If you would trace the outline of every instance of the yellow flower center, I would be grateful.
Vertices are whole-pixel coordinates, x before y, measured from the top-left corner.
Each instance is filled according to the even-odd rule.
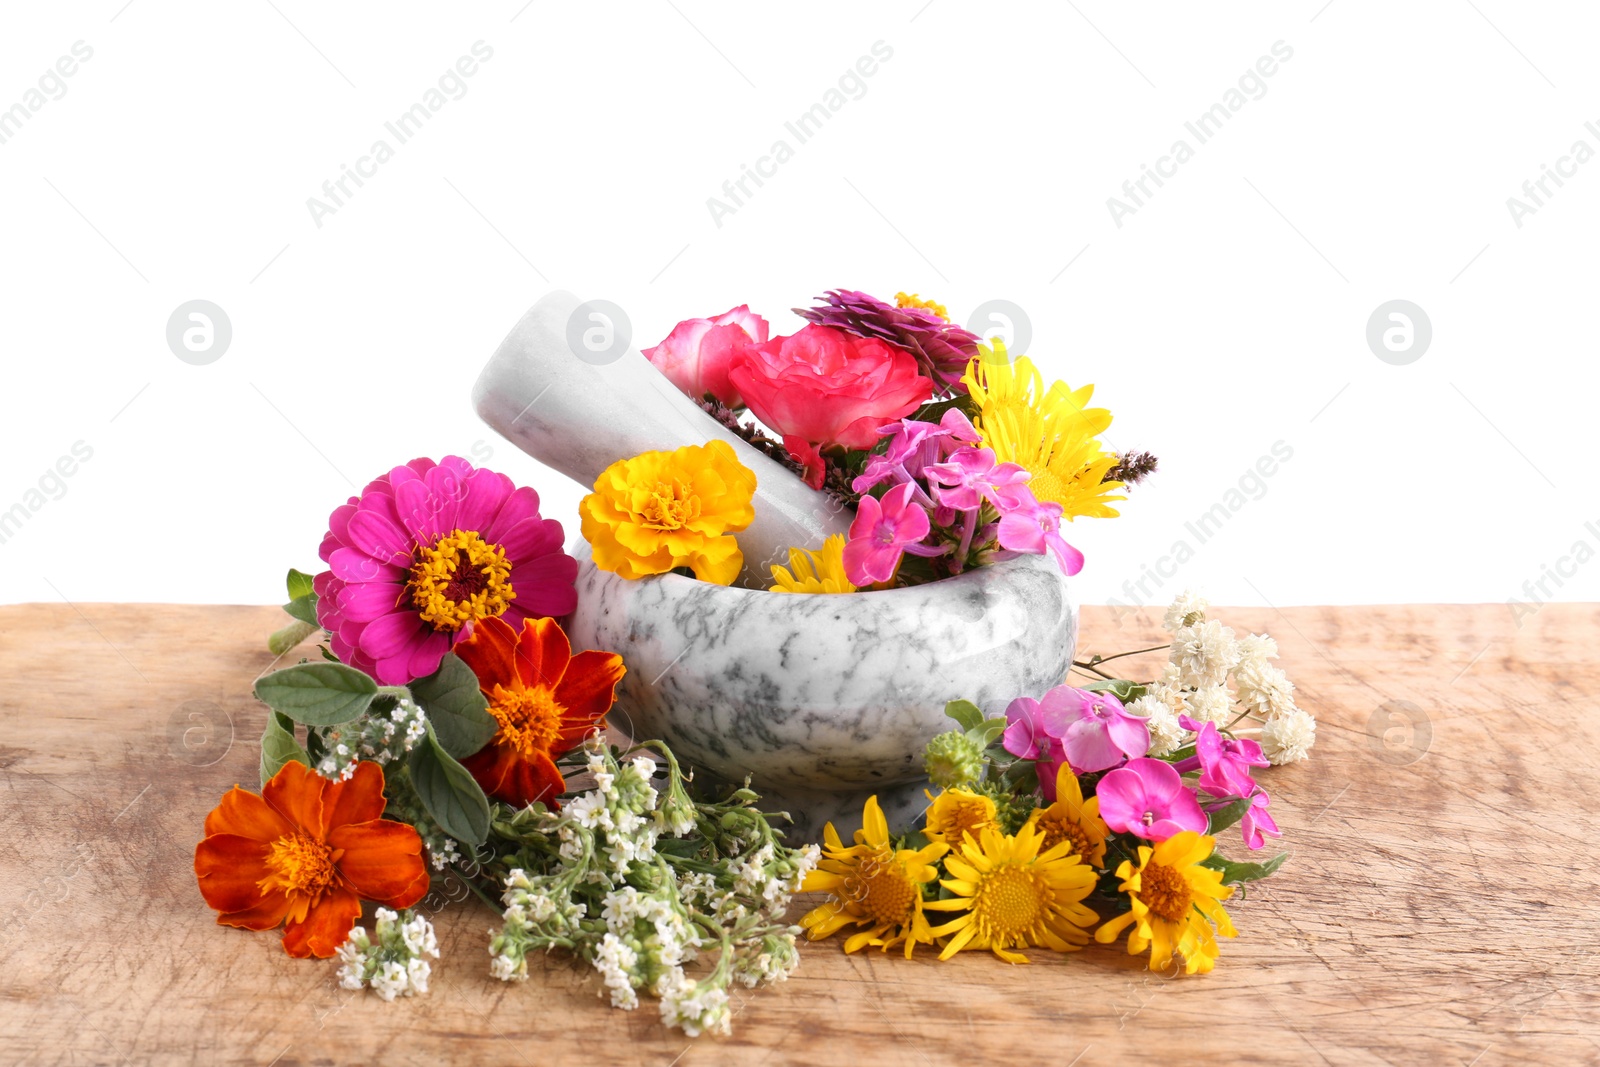
[[[1154,914],[1170,922],[1181,922],[1188,916],[1192,903],[1192,892],[1186,880],[1173,868],[1157,864],[1148,864],[1140,873],[1140,886],[1139,897]]]
[[[554,698],[553,689],[545,684],[530,688],[509,690],[497,684],[489,696],[489,712],[500,723],[502,739],[527,759],[537,754],[550,752],[558,736],[565,707]]]
[[[930,828],[942,834],[945,841],[957,852],[963,840],[970,837],[975,843],[985,827],[991,825],[990,810],[981,798],[954,800],[949,802],[940,813],[939,825]]]
[[[291,834],[279,838],[273,842],[265,861],[269,874],[257,884],[263,892],[281,890],[288,894],[317,898],[339,877],[335,863],[343,854],[342,850],[334,850],[302,831],[297,830]]]
[[[662,531],[677,530],[698,519],[701,514],[701,502],[688,483],[681,479],[670,483],[657,482],[640,511],[645,527]]]
[[[1045,917],[1045,902],[1052,895],[1049,886],[1042,883],[1030,869],[1010,864],[998,867],[982,878],[972,899],[972,911],[981,932],[991,944],[1009,945],[1035,928]]]
[[[1043,839],[1039,851],[1043,853],[1065,841],[1070,842],[1073,850],[1085,863],[1090,862],[1093,844],[1082,828],[1063,813],[1052,814],[1047,811],[1037,821],[1036,828],[1042,835]]]
[[[898,292],[896,296],[896,306],[900,308],[916,308],[929,311],[943,319],[949,321],[949,315],[946,307],[934,300],[921,298],[916,294],[912,293]]]
[[[476,532],[455,530],[443,536],[430,547],[419,547],[410,574],[412,601],[424,621],[439,631],[454,631],[474,620],[501,615],[516,596],[509,579],[511,564],[501,546],[487,542]]]
[[[887,850],[861,863],[859,869],[862,880],[855,889],[860,910],[879,924],[904,924],[910,920],[918,890],[905,876],[902,867]]]

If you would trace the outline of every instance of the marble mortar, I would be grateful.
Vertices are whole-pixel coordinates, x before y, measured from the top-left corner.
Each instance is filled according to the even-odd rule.
[[[1066,580],[1049,557],[1028,556],[919,587],[838,595],[797,595],[714,585],[671,574],[631,581],[596,567],[580,541],[579,606],[567,624],[574,648],[618,650],[628,665],[610,721],[634,737],[665,739],[684,764],[723,782],[739,782],[749,775],[766,811],[787,810],[795,821],[790,840],[819,841],[829,820],[848,843],[867,797],[876,793],[892,828],[909,827],[927,803],[920,755],[929,738],[956,725],[942,713],[947,701],[965,698],[996,716],[1018,695],[1040,696],[1066,677],[1075,649],[1078,616]]]

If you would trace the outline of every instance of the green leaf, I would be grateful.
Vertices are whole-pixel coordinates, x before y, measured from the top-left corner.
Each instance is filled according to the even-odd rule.
[[[1240,798],[1209,814],[1210,821],[1208,833],[1213,836],[1236,824],[1249,809],[1252,803],[1252,798]]]
[[[1111,692],[1125,704],[1145,695],[1147,687],[1143,684],[1123,679],[1100,679],[1083,686],[1085,690],[1092,692]]]
[[[412,697],[423,709],[435,729],[439,742],[447,753],[457,759],[464,759],[482,749],[498,731],[498,722],[488,713],[488,703],[472,670],[455,653],[447,653],[435,673],[410,685]]]
[[[965,730],[971,730],[979,728],[984,723],[984,713],[973,703],[966,700],[954,700],[946,704],[945,714],[954,720]]]
[[[317,597],[313,593],[311,596],[290,601],[283,606],[285,612],[298,621],[309,624],[314,627],[319,626],[316,614]]]
[[[317,597],[314,591],[312,576],[291,568],[286,581],[289,602],[284,605],[284,610],[295,619],[316,626],[318,622],[316,614]]]
[[[297,600],[313,594],[313,577],[296,569],[290,568],[287,577],[287,591],[289,600]]]
[[[425,741],[414,748],[410,754],[409,765],[413,785],[426,810],[446,832],[464,844],[475,845],[483,843],[489,837],[490,811],[487,798],[471,774],[440,745],[430,725]]]
[[[1009,721],[1004,717],[997,717],[984,720],[966,731],[967,736],[981,746],[986,748],[1003,735]]]
[[[377,683],[364,673],[342,664],[328,663],[305,663],[274,672],[260,678],[255,685],[255,695],[274,710],[306,725],[331,726],[355,719],[366,711],[378,691]]]
[[[294,732],[294,722],[286,716],[276,712],[270,712],[261,742],[260,776],[263,787],[289,762],[299,762],[310,767],[306,752],[296,740]]]
[[[1223,872],[1222,883],[1227,884],[1240,884],[1266,878],[1276,873],[1288,858],[1288,853],[1282,853],[1263,863],[1239,863],[1228,860],[1219,854],[1215,853],[1202,862],[1203,866]]]

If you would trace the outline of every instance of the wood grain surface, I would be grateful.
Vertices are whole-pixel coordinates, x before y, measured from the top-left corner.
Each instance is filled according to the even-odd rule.
[[[1065,956],[1035,950],[1033,965],[1012,967],[975,952],[948,963],[842,952],[837,941],[805,947],[801,969],[787,983],[738,996],[733,1036],[691,1039],[661,1027],[650,1002],[632,1014],[607,1008],[588,969],[553,958],[527,984],[504,985],[487,976],[486,933],[497,916],[470,899],[435,913],[442,949],[431,996],[391,1004],[336,988],[333,963],[289,960],[276,936],[220,928],[198,894],[190,862],[205,814],[234,782],[254,788],[263,709],[250,698],[251,681],[273,663],[263,639],[283,618],[276,608],[61,604],[0,607],[0,1062],[39,1064],[847,1064],[857,1065],[1199,1063],[1409,1064],[1600,1063],[1600,799],[1596,778],[1600,733],[1600,605],[1548,606],[1518,627],[1504,605],[1218,610],[1229,625],[1274,634],[1304,703],[1320,717],[1313,761],[1262,773],[1292,858],[1280,875],[1230,906],[1240,931],[1210,976],[1167,980],[1111,946]],[[1159,636],[1156,618],[1084,609],[1083,649],[1111,653]]]

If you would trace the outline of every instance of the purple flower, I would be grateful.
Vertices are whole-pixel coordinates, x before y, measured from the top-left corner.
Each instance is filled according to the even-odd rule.
[[[1170,764],[1159,759],[1137,758],[1103,775],[1095,789],[1101,817],[1112,831],[1132,834],[1146,840],[1161,842],[1183,831],[1205,832],[1209,823],[1193,791],[1183,784],[1181,774]]]
[[[959,382],[970,359],[978,354],[980,337],[926,309],[915,307],[900,308],[859,291],[831,290],[822,298],[827,306],[793,310],[806,321],[841,328],[863,337],[879,339],[898,345],[913,353],[925,372],[942,386],[963,394],[966,390]]]
[[[1005,509],[999,524],[998,541],[1003,548],[1012,551],[1033,554],[1052,552],[1065,575],[1073,576],[1083,568],[1084,555],[1064,540],[1060,533],[1060,522],[1063,511],[1062,505],[1052,502],[1040,503],[1025,485],[1007,486],[1006,495],[1013,502]]]
[[[911,498],[918,487],[907,481],[890,490],[881,500],[866,495],[861,499],[843,554],[846,576],[859,588],[894,578],[904,552],[909,551],[919,555],[932,553],[916,549],[931,530],[927,511]]]
[[[1019,501],[1014,488],[1025,484],[1031,476],[1026,469],[1016,463],[997,463],[995,453],[989,448],[963,447],[952,453],[945,462],[927,466],[923,472],[934,486],[933,495],[938,504],[964,511],[978,508],[981,502],[987,498],[997,509],[1014,508]]]
[[[1200,769],[1199,787],[1210,795],[1220,798],[1234,798],[1252,796],[1258,788],[1251,774],[1251,767],[1267,767],[1269,763],[1257,742],[1250,739],[1223,738],[1214,722],[1201,723],[1184,714],[1179,721],[1184,728],[1196,732],[1195,755],[1176,764],[1180,773]]]

